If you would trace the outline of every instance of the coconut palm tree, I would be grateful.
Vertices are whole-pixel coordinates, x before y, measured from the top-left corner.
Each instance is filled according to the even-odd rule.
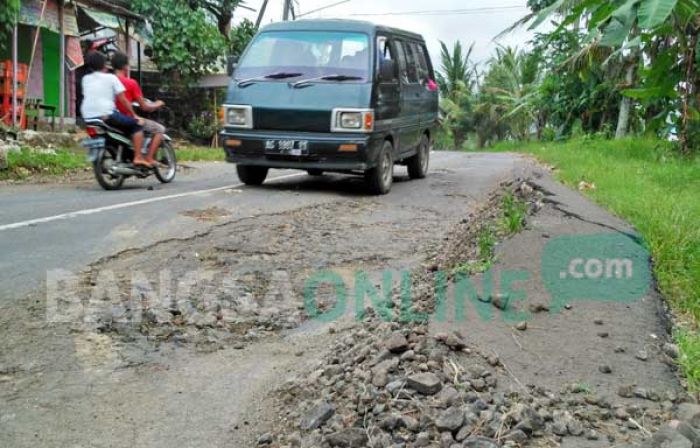
[[[441,41],[441,68],[437,75],[437,80],[441,94],[441,110],[443,117],[443,125],[453,139],[456,148],[461,148],[468,136],[473,130],[473,110],[472,110],[474,94],[477,78],[475,65],[470,61],[474,45],[470,46],[466,52],[460,42],[455,43],[451,51],[445,43]]]
[[[476,82],[476,72],[475,67],[471,60],[474,44],[469,47],[465,53],[464,48],[459,41],[455,42],[451,51],[450,51],[445,43],[441,41],[441,69],[437,75],[437,81],[443,96],[454,99],[458,89],[465,88],[472,92]],[[463,83],[462,88],[458,83]]]
[[[537,106],[536,102],[539,77],[537,56],[531,53],[522,52],[514,48],[502,46],[496,49],[496,54],[491,61],[481,89],[480,110],[485,112],[488,108],[488,113],[484,113],[484,117],[498,117],[498,120],[504,122],[511,137],[527,140],[533,127],[537,121]],[[486,127],[493,128],[492,124]],[[490,104],[487,108],[486,101]]]

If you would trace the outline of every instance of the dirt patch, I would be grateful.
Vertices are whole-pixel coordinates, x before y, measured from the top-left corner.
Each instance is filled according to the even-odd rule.
[[[351,201],[304,208],[292,212],[247,219],[216,227],[206,234],[189,239],[164,242],[144,250],[128,251],[93,265],[65,307],[70,306],[89,323],[84,329],[132,340],[145,335],[155,346],[163,342],[195,345],[199,350],[210,351],[229,346],[239,347],[279,331],[296,328],[309,318],[304,301],[310,278],[328,272],[338,273],[349,286],[358,272],[377,273],[392,268],[392,262],[399,260],[393,267],[397,269],[408,260],[415,260],[431,231],[433,211],[398,208],[392,214],[392,222],[386,221],[377,202],[369,201]],[[312,293],[321,312],[334,306],[332,291],[322,285]],[[210,209],[190,214],[201,219],[223,214],[223,210]],[[382,255],[376,248],[391,244],[391,257]]]
[[[210,207],[210,208],[199,210],[189,210],[181,213],[182,215],[204,222],[215,222],[220,220],[231,215],[230,211],[219,207]]]

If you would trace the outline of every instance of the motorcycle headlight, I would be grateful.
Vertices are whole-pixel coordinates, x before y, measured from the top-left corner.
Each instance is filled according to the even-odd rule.
[[[224,111],[225,125],[231,127],[252,129],[253,123],[252,107],[248,106],[224,106]]]
[[[371,109],[335,109],[333,112],[332,132],[355,132],[366,133],[374,131],[374,111]]]

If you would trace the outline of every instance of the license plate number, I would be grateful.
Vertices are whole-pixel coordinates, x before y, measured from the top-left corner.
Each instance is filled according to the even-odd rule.
[[[265,147],[266,153],[293,156],[304,156],[309,154],[308,147],[308,141],[300,140],[266,140]]]
[[[86,156],[87,161],[90,163],[96,162],[99,150],[105,147],[106,143],[106,139],[102,137],[96,138],[87,138],[82,141],[81,145],[88,150],[88,154]]]
[[[95,138],[87,138],[82,140],[80,145],[88,149],[93,149],[97,148],[98,149],[104,147],[106,143],[106,139],[103,137],[99,137]]]

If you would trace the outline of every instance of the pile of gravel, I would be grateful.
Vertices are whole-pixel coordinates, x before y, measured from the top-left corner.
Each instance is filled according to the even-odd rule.
[[[577,385],[555,393],[533,385],[521,385],[495,355],[481,352],[467,345],[463,337],[457,333],[429,335],[426,325],[403,326],[397,323],[380,323],[374,319],[355,325],[339,336],[329,353],[310,375],[289,381],[275,392],[282,416],[276,432],[262,435],[257,444],[279,447],[474,447],[557,446],[565,436],[601,442],[597,447],[625,443],[640,443],[665,422],[669,421],[678,399],[674,394],[655,393],[657,401],[646,400],[645,405],[612,403],[620,397],[600,397]]]

